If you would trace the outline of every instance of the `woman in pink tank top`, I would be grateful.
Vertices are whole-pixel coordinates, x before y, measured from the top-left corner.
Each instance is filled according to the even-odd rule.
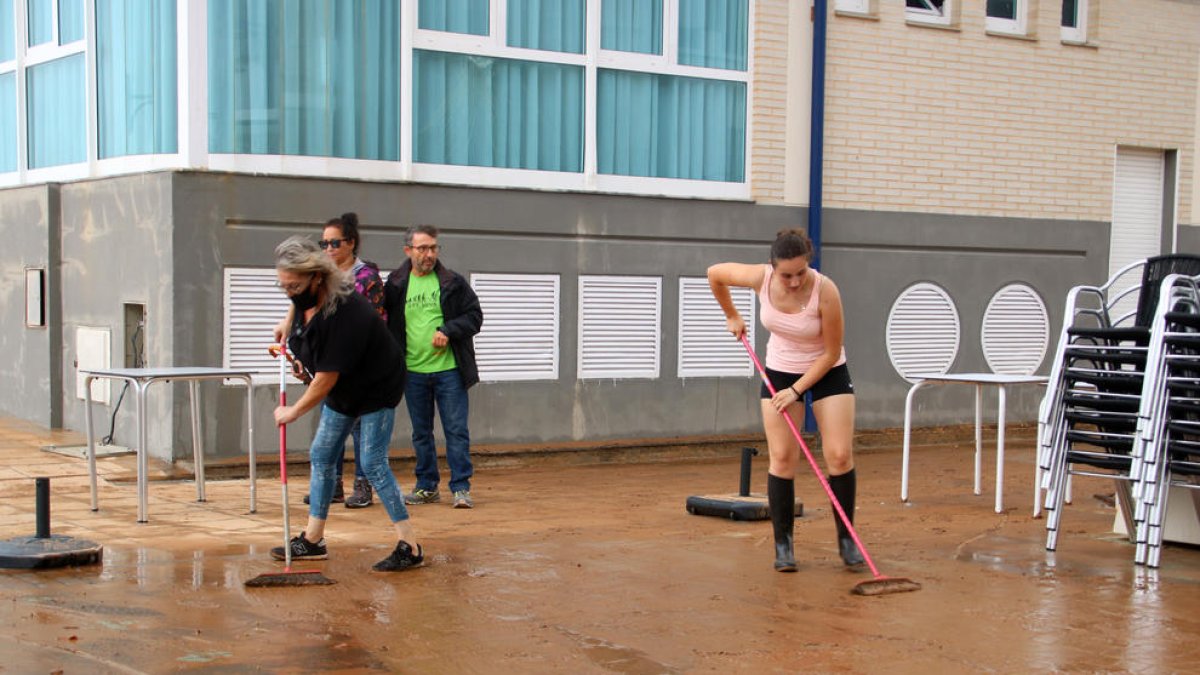
[[[773,397],[764,382],[761,389],[763,423],[769,452],[768,498],[774,531],[776,553],[775,568],[782,572],[796,572],[793,542],[794,510],[794,477],[801,460],[801,450],[782,415],[787,413],[802,427],[805,412],[802,396],[809,391],[820,435],[830,487],[849,519],[853,521],[856,485],[852,448],[854,431],[855,399],[843,345],[844,315],[838,288],[832,281],[809,266],[813,248],[806,233],[798,229],[781,230],[771,248],[770,264],[720,263],[707,268],[711,291],[727,317],[727,329],[740,340],[747,329],[731,298],[729,287],[753,288],[759,296],[761,324],[770,332],[765,360],[767,375],[777,392]],[[839,552],[845,565],[860,570],[865,561],[845,526],[835,517]]]

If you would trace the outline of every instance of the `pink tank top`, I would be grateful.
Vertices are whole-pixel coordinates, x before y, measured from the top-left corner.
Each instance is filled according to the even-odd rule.
[[[774,267],[767,263],[762,285],[758,290],[761,323],[770,333],[766,355],[766,366],[773,370],[801,374],[807,371],[825,351],[819,305],[819,290],[824,278],[818,271],[811,270],[817,276],[804,310],[794,313],[788,313],[777,310],[771,303],[769,294]],[[844,345],[835,366],[846,362]]]

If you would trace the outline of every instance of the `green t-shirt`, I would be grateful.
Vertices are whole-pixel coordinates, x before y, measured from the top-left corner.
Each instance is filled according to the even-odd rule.
[[[410,274],[405,303],[406,349],[406,363],[410,371],[421,373],[432,373],[455,369],[457,365],[452,351],[448,345],[441,349],[435,349],[432,344],[433,334],[443,323],[443,317],[440,305],[440,287],[437,275],[431,273],[423,276]]]

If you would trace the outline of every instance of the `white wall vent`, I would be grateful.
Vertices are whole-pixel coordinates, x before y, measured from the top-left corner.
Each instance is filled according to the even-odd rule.
[[[714,376],[746,377],[754,374],[753,366],[741,343],[726,331],[726,319],[720,307],[712,295],[707,278],[681,277],[679,287],[679,329],[678,378]],[[746,288],[730,288],[733,302],[746,323],[748,337],[753,345],[756,328],[754,292]]]
[[[560,276],[551,275],[471,274],[471,284],[479,298],[484,316],[482,331],[475,337],[476,354],[481,380],[492,381],[558,380],[559,340],[559,308]]]
[[[579,281],[579,346],[578,377],[582,379],[613,378],[655,378],[659,377],[661,329],[661,279],[656,277],[610,276],[580,276]]]

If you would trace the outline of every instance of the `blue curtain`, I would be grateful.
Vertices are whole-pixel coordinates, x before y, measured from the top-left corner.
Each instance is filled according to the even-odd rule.
[[[59,0],[59,44],[65,44],[84,39],[84,19],[83,0]],[[103,5],[107,0],[97,3]]]
[[[583,153],[584,71],[582,67],[417,50],[414,54],[414,160],[426,163],[581,172]]]
[[[584,0],[509,0],[507,8],[507,41],[510,46],[571,53],[584,53],[586,12]]]
[[[603,0],[601,23],[601,48],[610,50],[662,55],[663,19],[662,0]]]
[[[86,161],[85,80],[85,55],[80,53],[27,68],[28,165],[31,169]]]
[[[9,72],[0,75],[0,172],[10,172],[17,170],[16,85],[16,72]]]
[[[746,113],[746,83],[601,69],[598,73],[597,108],[597,152],[598,172],[602,174],[740,182],[744,180]]]
[[[281,154],[391,160],[399,160],[400,81],[399,3],[394,0],[209,0],[209,147],[215,153]]]
[[[51,42],[53,38],[53,0],[28,0],[27,14],[28,46],[34,46]]]
[[[489,35],[489,0],[420,0],[418,10],[418,27],[424,29],[478,35]]]
[[[15,19],[13,9],[13,0],[0,0],[0,61],[9,61],[15,59]]]
[[[679,64],[745,71],[747,67],[748,19],[748,0],[679,0]]]
[[[99,158],[141,154],[167,154],[177,152],[177,93],[176,0],[107,0],[96,4],[96,15]]]

